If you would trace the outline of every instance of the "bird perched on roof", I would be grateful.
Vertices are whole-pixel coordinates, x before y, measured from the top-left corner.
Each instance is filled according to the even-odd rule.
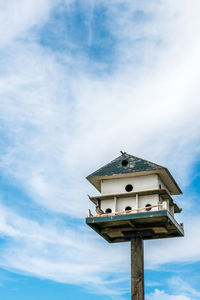
[[[126,154],[126,152],[120,151],[122,155]]]
[[[96,207],[96,212],[99,216],[100,215],[104,214],[104,212],[100,207],[98,204]]]

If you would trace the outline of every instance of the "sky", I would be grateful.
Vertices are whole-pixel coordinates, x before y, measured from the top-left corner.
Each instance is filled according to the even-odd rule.
[[[145,294],[147,300],[196,300],[200,298],[200,242],[199,231],[200,223],[199,188],[200,166],[200,37],[199,0],[46,0],[0,0],[0,216],[0,298],[7,300],[43,300],[68,299],[125,300],[130,299],[130,243],[110,244],[85,225],[86,209],[95,210],[86,194],[94,195],[98,193],[84,177],[120,155],[120,150],[167,167],[183,190],[183,195],[174,198],[183,211],[175,218],[184,224],[186,237],[145,242]]]

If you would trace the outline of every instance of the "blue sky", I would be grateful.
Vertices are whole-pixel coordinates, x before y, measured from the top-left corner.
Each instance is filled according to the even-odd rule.
[[[118,156],[121,150],[165,166],[170,170],[183,191],[183,195],[175,198],[178,204],[184,210],[176,219],[185,224],[185,238],[145,242],[145,276],[147,300],[197,300],[200,296],[199,280],[200,260],[200,240],[199,236],[200,218],[199,195],[200,155],[200,94],[199,81],[200,73],[199,0],[160,1],[152,0],[78,0],[0,0],[0,138],[0,298],[8,300],[39,299],[76,299],[123,300],[130,299],[130,244],[109,245],[85,224],[85,213],[88,208],[94,209],[87,196],[97,193],[84,177]]]

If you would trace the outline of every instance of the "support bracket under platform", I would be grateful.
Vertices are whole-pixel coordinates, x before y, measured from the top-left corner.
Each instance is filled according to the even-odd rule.
[[[123,242],[130,241],[132,237],[141,237],[145,240],[154,239],[174,237],[179,237],[184,236],[184,232],[183,228],[179,225],[172,215],[166,210],[160,211],[140,213],[127,214],[112,216],[107,215],[107,216],[90,217],[86,218],[86,223],[94,230],[110,243]]]
[[[154,234],[154,231],[152,230],[144,230],[140,231],[122,231],[122,232],[126,238],[132,238],[130,239],[137,237],[144,239],[145,238],[150,237],[152,238]]]

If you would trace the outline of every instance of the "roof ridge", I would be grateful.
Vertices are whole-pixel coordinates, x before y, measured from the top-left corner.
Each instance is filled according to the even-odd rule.
[[[151,161],[138,157],[125,152],[123,153],[127,155],[128,155],[134,158],[139,159],[144,161],[155,165],[162,168],[166,168],[162,166]]]
[[[123,154],[122,154],[116,158],[106,164],[95,171],[91,173],[91,174],[86,177],[86,178],[90,177],[93,173],[97,173],[96,172],[101,170],[102,169],[106,167],[113,162],[118,159],[126,153],[126,152]]]
[[[168,169],[166,167],[156,164],[153,162],[132,155],[125,152],[121,152],[122,154],[97,170],[92,173],[86,177],[100,192],[101,188],[101,179],[114,178],[112,177],[119,178],[130,175],[134,177],[134,172],[139,177],[139,173],[143,175],[148,174],[153,174],[158,173],[161,175],[160,173],[163,172],[165,178],[164,181],[167,180],[173,184],[172,190],[174,194],[180,194],[181,191]]]
[[[100,176],[105,175],[118,174],[134,172],[140,171],[160,169],[165,169],[163,166],[156,164],[152,162],[127,153],[121,151],[122,154],[116,158],[92,173],[86,177],[88,179],[92,177]],[[127,161],[125,165],[124,166],[123,161],[120,164],[120,159],[122,159],[127,160]]]

